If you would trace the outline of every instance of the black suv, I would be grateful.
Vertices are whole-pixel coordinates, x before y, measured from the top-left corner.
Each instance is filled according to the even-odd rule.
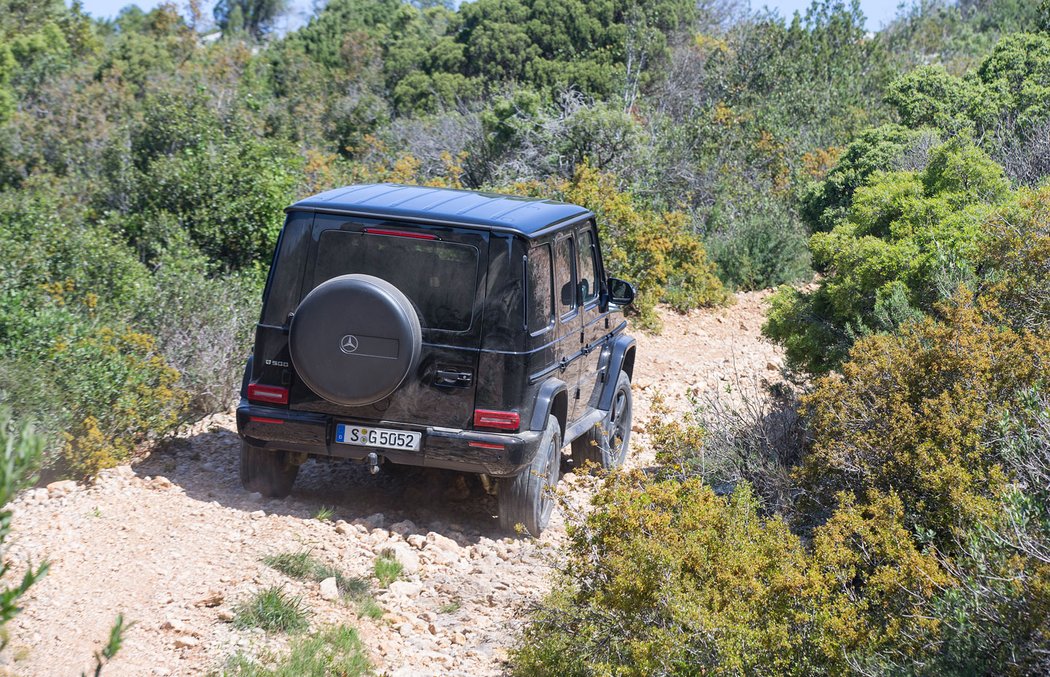
[[[366,460],[375,472],[386,462],[481,473],[487,486],[496,488],[502,527],[522,525],[535,536],[546,526],[553,504],[550,488],[558,482],[562,446],[571,441],[574,462],[591,461],[608,468],[623,462],[631,430],[631,380],[636,348],[618,311],[634,299],[632,285],[604,275],[594,215],[579,205],[457,190],[379,184],[344,187],[307,198],[289,207],[270,270],[252,356],[246,366],[236,421],[242,442],[240,472],[244,488],[278,498],[289,494],[300,466],[310,455]]]

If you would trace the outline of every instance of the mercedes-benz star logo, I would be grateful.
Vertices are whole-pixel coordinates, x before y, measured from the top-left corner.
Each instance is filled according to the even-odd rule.
[[[346,354],[351,354],[357,351],[360,342],[356,336],[348,334],[343,337],[340,342],[340,350]]]

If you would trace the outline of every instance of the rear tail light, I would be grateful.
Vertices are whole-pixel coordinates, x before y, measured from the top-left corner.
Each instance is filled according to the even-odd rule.
[[[512,431],[517,431],[520,426],[520,418],[518,412],[512,412],[477,409],[474,413],[473,423],[475,428],[487,428]]]
[[[398,237],[403,237],[415,239],[434,240],[439,239],[434,234],[421,232],[405,231],[377,228],[365,228],[363,232],[370,234],[391,236]]]
[[[249,401],[261,402],[271,404],[287,404],[289,392],[287,388],[276,386],[257,384],[248,384],[247,397]]]

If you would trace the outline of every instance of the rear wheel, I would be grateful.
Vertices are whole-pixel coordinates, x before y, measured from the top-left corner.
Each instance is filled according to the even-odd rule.
[[[242,485],[247,491],[258,492],[266,497],[285,498],[290,494],[300,467],[292,462],[291,454],[282,450],[274,450],[256,447],[242,440],[240,459],[240,477]]]
[[[573,442],[572,449],[573,461],[578,466],[590,461],[604,469],[611,469],[619,467],[623,464],[627,451],[631,432],[632,416],[632,400],[630,380],[626,373],[620,371],[611,407],[605,418]]]
[[[556,417],[550,415],[536,455],[528,468],[515,477],[501,479],[498,494],[499,513],[501,528],[511,531],[520,523],[533,537],[538,537],[547,525],[554,506],[553,491],[559,479],[561,442],[560,426]]]

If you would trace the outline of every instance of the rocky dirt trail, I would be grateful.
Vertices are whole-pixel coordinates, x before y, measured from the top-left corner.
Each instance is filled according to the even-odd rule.
[[[538,541],[508,538],[497,530],[496,504],[475,478],[450,473],[414,470],[370,476],[363,464],[311,462],[303,468],[290,500],[265,500],[241,490],[237,477],[238,440],[232,414],[205,419],[140,463],[107,471],[91,486],[65,482],[24,492],[15,503],[8,584],[31,562],[51,561],[51,571],[24,599],[24,612],[8,625],[9,644],[0,655],[0,672],[21,675],[73,675],[89,668],[118,612],[133,622],[118,657],[105,669],[106,676],[220,674],[226,659],[237,652],[252,656],[283,649],[288,637],[238,629],[230,622],[233,607],[260,589],[276,584],[302,597],[312,612],[311,628],[344,623],[357,628],[378,674],[501,674],[507,651],[523,621],[523,611],[545,593],[565,534],[564,518],[556,512],[551,526]],[[662,392],[672,409],[685,410],[687,391],[723,388],[739,375],[774,376],[782,361],[780,352],[758,336],[767,292],[738,295],[735,306],[680,315],[664,311],[665,329],[658,337],[635,332],[639,344],[635,380],[635,430],[628,465],[643,465],[653,460],[642,428],[655,393]],[[304,550],[349,576],[369,578],[377,552],[392,548],[405,567],[401,579],[382,591],[374,581],[375,597],[384,612],[380,619],[359,618],[354,606],[331,597],[316,581],[296,581],[262,563],[265,556]],[[589,482],[567,473],[560,487],[574,504],[586,503]],[[332,510],[331,520],[315,519],[322,507]]]

